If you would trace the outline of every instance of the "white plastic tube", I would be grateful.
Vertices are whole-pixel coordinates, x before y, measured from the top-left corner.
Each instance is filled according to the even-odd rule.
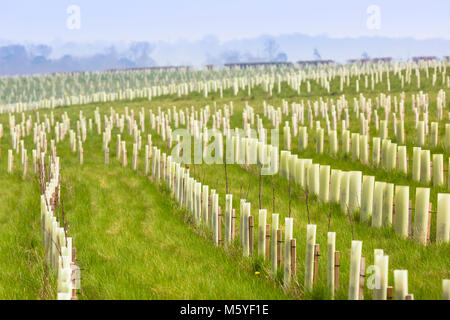
[[[360,135],[360,159],[361,163],[365,164],[369,164],[369,160],[368,143],[368,136],[366,135]]]
[[[374,300],[386,300],[387,298],[388,275],[388,267],[389,257],[385,255],[375,255],[375,273],[376,271],[375,278],[376,276],[375,283],[375,287],[373,296]]]
[[[319,195],[320,183],[320,165],[318,164],[313,164],[309,166],[309,179],[308,188],[310,192],[314,195],[318,196]]]
[[[328,292],[332,300],[333,298],[334,300],[334,280],[335,282],[334,275],[334,268],[335,262],[334,257],[336,250],[336,232],[328,232],[327,249],[327,282]]]
[[[289,179],[293,180],[291,181],[295,183],[296,173],[297,175],[296,171],[297,167],[296,166],[297,155],[293,154],[295,155],[289,155],[288,158],[288,165]]]
[[[444,145],[447,152],[450,151],[450,123],[447,123],[445,126],[445,141]]]
[[[444,185],[444,175],[443,154],[433,154],[432,177],[433,175],[433,186],[440,186]]]
[[[379,137],[375,137],[373,138],[372,149],[372,164],[376,169],[380,164],[380,143],[381,141]]]
[[[405,142],[404,122],[404,120],[399,120],[397,123],[397,140],[399,144],[404,144]]]
[[[361,199],[361,222],[368,222],[372,215],[373,203],[373,198],[375,178],[374,176],[363,176],[362,192]]]
[[[392,225],[393,202],[394,192],[394,184],[390,183],[386,183],[384,190],[383,199],[383,207],[382,222],[385,227]]]
[[[307,227],[306,251],[305,266],[305,289],[310,292],[313,288],[314,263],[314,249],[316,238],[316,225],[309,224]]]
[[[414,221],[414,229],[413,236],[415,240],[425,245],[427,244],[428,213],[429,209],[430,189],[428,188],[416,188],[415,212]]]
[[[438,123],[436,122],[432,122],[431,125],[431,142],[430,144],[432,148],[437,147],[438,143]]]
[[[419,147],[413,147],[413,162],[412,175],[413,181],[419,182],[420,181],[421,165],[421,148]]]
[[[202,198],[203,196],[202,205],[202,211],[203,223],[205,227],[208,223],[208,204],[209,186],[205,185],[204,184],[203,189]]]
[[[450,242],[450,194],[444,194],[440,193],[442,194],[438,194],[437,201],[437,219],[436,240],[437,243],[446,243]]]
[[[342,150],[344,155],[346,155],[350,153],[350,131],[346,130],[342,132]]]
[[[389,146],[391,143],[392,142],[388,139],[382,139],[381,146],[382,151],[381,158],[382,167],[385,168],[387,168],[387,163]]]
[[[349,196],[350,176],[350,172],[342,171],[341,175],[340,194],[340,201],[341,211],[346,212],[348,211],[349,200]]]
[[[304,151],[307,147],[308,143],[308,134],[306,125],[301,127],[299,127],[299,152],[300,152]]]
[[[330,177],[330,166],[328,165],[321,165],[320,168],[320,181],[319,185],[320,190],[319,195],[319,200],[324,203],[327,203],[329,200]]]
[[[407,156],[407,151],[406,146],[398,146],[398,170],[406,175],[408,173]]]
[[[341,170],[333,169],[334,170],[331,170],[330,197],[330,202],[335,203],[339,203],[340,193],[341,178],[342,172]]]
[[[265,256],[266,249],[265,245],[266,241],[266,224],[267,210],[265,209],[261,209],[259,210],[258,229],[258,252],[259,256],[264,258]]]
[[[330,295],[331,298],[334,299],[335,285],[335,279],[334,275],[335,275],[334,269],[335,265],[335,249],[336,233],[334,232],[328,232],[327,237],[327,283],[328,291]]]
[[[386,183],[384,182],[380,182],[376,181],[374,187],[373,209],[372,214],[373,214],[372,219],[372,227],[374,227],[378,228],[382,226],[382,220],[383,200],[384,190]]]
[[[443,282],[443,300],[450,300],[450,279],[444,279]]]
[[[352,171],[351,173],[350,171],[349,193],[349,208],[351,213],[353,213],[359,210],[361,205],[361,190],[362,172],[360,171]]]
[[[279,214],[272,214],[272,225],[271,246],[271,266],[272,274],[275,275],[277,271],[277,258],[278,260],[277,253],[277,241],[278,241],[277,237],[277,233],[279,222]]]
[[[226,201],[225,230],[225,243],[227,244],[231,243],[232,237],[232,209],[233,211],[232,204],[232,194],[227,194],[226,197]]]
[[[430,183],[431,179],[430,174],[430,150],[421,150],[421,155],[420,180],[421,182],[426,184]]]
[[[360,275],[361,259],[362,245],[362,241],[352,241],[351,249],[350,266],[349,286],[348,297],[349,300],[359,300],[359,291]]]
[[[394,230],[399,236],[403,238],[408,238],[409,209],[409,186],[395,186],[395,207],[394,226]]]
[[[215,245],[218,246],[219,244],[219,226],[218,222],[219,208],[219,196],[218,194],[214,194],[213,199],[213,208],[214,206],[213,215],[213,237]]]
[[[317,154],[323,154],[324,146],[324,130],[323,128],[319,128],[318,130],[317,128],[317,135],[316,150]]]
[[[424,121],[420,121],[418,122],[417,131],[417,145],[421,147],[423,147],[425,143],[425,126]]]
[[[408,293],[408,271],[406,270],[394,270],[394,278],[395,298],[397,300],[405,300],[406,296]]]
[[[303,159],[300,159],[296,158],[295,161],[295,172],[294,177],[295,175],[294,182],[299,186],[301,186],[301,180],[303,176],[303,169],[304,171],[303,164]]]
[[[388,147],[387,167],[387,170],[390,171],[395,170],[397,166],[397,144],[394,143],[390,143]]]
[[[335,130],[331,130],[329,136],[330,142],[330,153],[333,155],[337,154],[338,150],[338,144],[337,135],[337,131]]]
[[[359,144],[360,140],[359,136],[361,136],[357,133],[352,133],[351,137],[352,157],[352,161],[356,161],[359,160],[360,156],[360,149]]]
[[[302,188],[304,189],[308,189],[309,187],[309,169],[312,164],[312,159],[304,159],[304,171],[303,176],[304,184]]]
[[[290,283],[291,277],[291,243],[293,228],[293,218],[285,218],[285,228],[284,259],[284,284],[287,285]]]
[[[290,154],[290,152],[285,150],[282,150],[280,154],[280,174],[282,177],[287,179],[289,176],[288,157]]]

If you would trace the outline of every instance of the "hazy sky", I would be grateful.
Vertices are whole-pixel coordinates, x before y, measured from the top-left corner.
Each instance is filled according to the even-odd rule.
[[[318,0],[314,1],[292,0],[193,0],[189,1],[173,0],[128,0],[124,1],[112,0],[13,0],[4,0],[1,5],[0,14],[0,39],[21,42],[49,42],[54,40],[69,41],[84,41],[105,40],[109,41],[132,40],[164,40],[174,41],[180,39],[195,40],[212,33],[222,40],[257,36],[263,34],[302,33],[312,35],[325,34],[332,37],[387,36],[391,37],[442,38],[450,39],[450,0],[413,0],[367,1],[363,0],[341,1]],[[77,30],[69,30],[66,25],[69,16],[66,11],[70,5],[77,5],[81,10],[81,28]],[[366,25],[368,19],[367,8],[374,4],[380,8],[380,30],[370,29]]]

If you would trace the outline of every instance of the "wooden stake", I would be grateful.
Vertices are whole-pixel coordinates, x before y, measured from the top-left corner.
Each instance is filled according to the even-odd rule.
[[[105,164],[109,164],[109,148],[106,148],[105,151],[105,156],[104,160]]]
[[[296,239],[291,239],[291,274],[294,279],[296,275]]]
[[[281,265],[281,254],[282,236],[282,231],[283,230],[279,229],[277,231],[277,264],[279,268]]]
[[[334,273],[335,287],[335,291],[338,291],[339,285],[339,280],[340,262],[340,251],[335,251],[335,258]]]
[[[266,224],[266,231],[265,248],[265,259],[268,260],[270,259],[270,224]]]
[[[360,268],[360,276],[359,293],[359,300],[364,300],[364,291],[365,265],[365,258],[362,257],[361,259]]]
[[[72,268],[72,273],[71,277],[72,281],[72,285],[73,289],[72,290],[72,295],[71,300],[78,300],[77,296],[77,292],[75,284],[76,284],[76,268]],[[74,248],[72,248],[72,265],[75,266],[76,266],[76,249]]]
[[[249,216],[249,255],[252,256],[253,254],[253,221],[253,216]]]
[[[432,204],[430,201],[429,206],[428,217],[427,234],[427,243],[430,244],[431,244],[431,227],[432,209]]]
[[[316,284],[318,280],[319,262],[320,250],[320,246],[319,244],[315,244],[314,247],[314,270],[313,279],[313,283]]]
[[[219,205],[218,212],[218,245],[220,246],[222,242],[222,234],[221,221],[222,219],[221,208]]]
[[[392,286],[388,286],[387,289],[387,300],[392,300],[393,298],[393,288]]]

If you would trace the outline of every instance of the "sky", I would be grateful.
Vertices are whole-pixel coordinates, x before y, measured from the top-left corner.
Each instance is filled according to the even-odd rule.
[[[292,0],[193,0],[189,1],[175,0],[129,0],[125,1],[109,0],[16,0],[14,1],[2,1],[0,12],[0,40],[6,40],[17,43],[36,42],[47,43],[57,41],[63,42],[104,41],[174,41],[182,39],[190,41],[198,40],[207,35],[214,35],[222,41],[254,37],[264,34],[273,35],[300,33],[310,35],[326,35],[332,37],[352,37],[371,36],[396,37],[412,37],[418,39],[441,38],[450,39],[450,0],[404,0],[386,1],[344,0],[338,1],[318,0],[314,1]],[[71,16],[66,10],[73,4],[80,9],[80,29],[68,29],[67,22]],[[369,11],[375,6],[375,11]]]

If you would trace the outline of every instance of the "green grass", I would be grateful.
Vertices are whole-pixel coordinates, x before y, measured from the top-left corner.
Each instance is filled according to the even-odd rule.
[[[326,298],[326,240],[328,229],[330,205],[320,203],[311,196],[309,209],[312,224],[317,224],[317,242],[321,247],[319,270],[319,281],[313,292],[304,292],[303,287],[307,218],[304,192],[292,184],[291,215],[294,219],[294,236],[297,240],[297,281],[288,293],[284,293],[279,284],[268,276],[269,264],[241,257],[241,251],[235,246],[228,250],[215,248],[207,233],[193,228],[191,222],[170,197],[165,187],[157,185],[143,176],[143,150],[140,154],[139,173],[131,171],[131,139],[126,126],[121,138],[127,141],[129,168],[122,168],[116,158],[117,128],[113,129],[110,147],[110,166],[104,165],[100,136],[96,134],[95,126],[84,145],[84,166],[78,164],[76,155],[69,150],[68,138],[57,146],[62,163],[62,197],[70,234],[73,238],[82,272],[82,299],[273,299],[288,298],[315,299]],[[45,278],[39,221],[39,187],[32,179],[22,180],[20,172],[10,175],[6,173],[7,150],[10,146],[9,128],[6,115],[0,115],[0,121],[4,127],[5,135],[1,140],[0,167],[0,214],[2,230],[0,238],[0,298],[13,299],[38,299],[54,297],[55,285],[51,277]],[[410,240],[399,239],[392,230],[387,228],[375,229],[354,221],[353,226],[354,240],[363,240],[363,255],[366,259],[366,266],[373,264],[373,249],[382,248],[389,257],[389,284],[393,286],[393,269],[408,269],[409,291],[418,299],[441,299],[442,279],[450,277],[449,265],[450,245],[432,245],[425,247]],[[62,113],[67,112],[72,120],[72,129],[76,129],[76,123],[80,109],[87,118],[93,118],[94,110],[98,105],[103,118],[111,106],[118,112],[123,112],[126,105],[136,113],[144,106],[146,113],[146,128],[149,133],[148,108],[155,110],[160,106],[164,110],[175,105],[179,108],[212,106],[216,101],[218,109],[233,99],[235,112],[231,120],[232,127],[242,127],[241,113],[246,101],[261,114],[263,100],[277,107],[283,98],[291,102],[322,97],[336,100],[340,93],[332,92],[329,96],[325,90],[312,83],[312,91],[309,95],[304,87],[300,97],[284,83],[281,95],[270,97],[259,88],[253,88],[251,98],[241,91],[235,98],[229,89],[225,91],[225,100],[212,92],[206,100],[199,93],[185,97],[160,97],[150,102],[143,100],[127,101],[54,109],[55,119],[60,119]],[[259,173],[256,167],[243,168],[237,165],[228,165],[229,193],[233,194],[233,206],[239,216],[239,196],[245,197],[250,184],[247,200],[252,203],[252,215],[257,217]],[[332,212],[330,231],[337,232],[336,249],[341,251],[341,285],[336,298],[346,299],[352,230],[348,217],[336,206],[331,206]],[[280,226],[289,212],[288,182],[278,176],[263,178],[262,207],[272,212],[272,188],[275,188],[275,212],[280,213]],[[303,156],[311,157],[319,163],[346,170],[360,170],[367,174],[375,175],[377,180],[388,181],[397,184],[411,184],[406,177],[384,173],[344,159],[337,159],[324,155],[314,155],[312,146]],[[220,193],[220,206],[225,207],[225,181],[223,165],[196,165],[195,176]],[[165,152],[165,145],[155,132],[151,132],[155,144]],[[399,94],[398,84],[391,75],[391,94]],[[428,87],[431,92],[430,111],[435,101],[436,89]],[[354,94],[350,88],[344,92],[352,105]],[[25,143],[31,158],[32,140],[28,136]],[[351,131],[358,131],[359,122],[352,120]],[[15,163],[17,172],[22,170],[18,156]],[[412,115],[407,113],[407,123],[411,127]],[[366,289],[366,298],[371,298],[370,290]],[[41,118],[50,112],[41,110]],[[374,93],[365,92],[366,96],[375,97]],[[254,275],[255,270],[262,271],[259,276]],[[34,117],[35,112],[26,112]],[[293,147],[298,142],[293,138]]]
[[[63,171],[63,195],[70,225],[70,233],[74,235],[80,264],[82,268],[83,299],[273,299],[288,298],[279,287],[263,278],[254,275],[251,264],[228,256],[223,250],[217,250],[212,243],[195,233],[185,222],[183,213],[176,209],[167,192],[151,183],[143,176],[115,165],[108,167],[101,164],[88,163],[82,167],[75,165]]]
[[[23,180],[20,173],[7,174],[5,170],[0,170],[0,177],[1,184],[0,201],[0,299],[39,299],[54,298],[54,277],[45,277],[46,271],[44,258],[45,254],[41,242],[40,209],[40,192],[38,184],[30,179]]]

